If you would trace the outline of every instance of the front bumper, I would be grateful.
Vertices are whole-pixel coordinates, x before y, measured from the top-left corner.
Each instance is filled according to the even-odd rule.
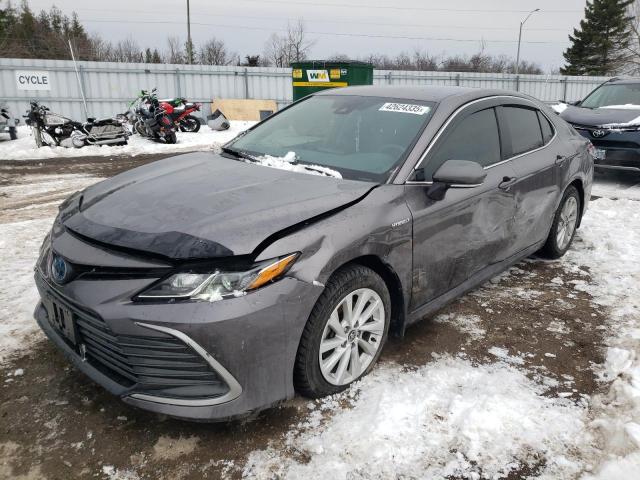
[[[594,167],[602,170],[619,170],[636,172],[640,173],[640,132],[632,132],[612,130],[611,131],[601,130],[606,133],[604,137],[600,138],[594,137],[593,132],[597,129],[575,128],[580,134],[591,141],[594,146],[599,149],[605,150],[607,156],[603,159],[596,159],[594,162]]]
[[[77,280],[62,287],[54,286],[36,272],[36,281],[42,299],[46,302],[51,298],[70,307],[74,312],[77,337],[75,342],[70,342],[48,319],[49,314],[42,301],[35,310],[35,318],[44,332],[82,372],[127,403],[151,411],[188,419],[204,421],[218,421],[240,416],[265,408],[293,395],[293,370],[299,339],[312,307],[323,288],[288,277],[246,296],[214,302],[190,302],[155,304],[138,303],[120,298],[117,292],[137,287],[135,280]],[[186,349],[200,362],[192,368],[182,370],[185,379],[195,375],[202,379],[204,362],[210,368],[207,387],[213,393],[203,397],[201,389],[195,387],[161,388],[149,381],[149,375],[161,376],[163,382],[168,375],[177,381],[175,364],[163,369],[157,356],[152,358],[154,365],[139,364],[140,343],[164,346],[170,341]],[[106,330],[100,330],[84,316],[88,313],[103,323]],[[115,338],[119,343],[114,346],[104,341]],[[189,388],[193,388],[194,396],[189,396]]]

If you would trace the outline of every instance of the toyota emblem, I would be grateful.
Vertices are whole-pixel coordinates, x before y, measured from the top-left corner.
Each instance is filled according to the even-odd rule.
[[[601,138],[607,135],[608,132],[604,130],[593,130],[591,133],[594,138]]]

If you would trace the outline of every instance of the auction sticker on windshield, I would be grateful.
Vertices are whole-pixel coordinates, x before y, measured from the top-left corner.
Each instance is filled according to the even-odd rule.
[[[395,112],[402,113],[406,113],[419,115],[423,115],[430,111],[430,107],[421,105],[411,104],[389,103],[384,103],[379,109],[379,111]]]

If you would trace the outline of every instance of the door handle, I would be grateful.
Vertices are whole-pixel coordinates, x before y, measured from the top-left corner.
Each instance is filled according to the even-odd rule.
[[[502,180],[498,187],[503,190],[508,190],[512,185],[516,183],[517,179],[517,177],[512,177],[504,176]]]
[[[567,160],[567,156],[557,155],[555,162],[556,165],[561,165]]]

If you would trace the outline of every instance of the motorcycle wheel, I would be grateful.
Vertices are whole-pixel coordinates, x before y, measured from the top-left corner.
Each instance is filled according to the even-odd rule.
[[[134,130],[136,132],[140,135],[143,136],[147,136],[146,130],[144,124],[141,122],[136,122]]]
[[[164,137],[165,143],[168,144],[176,144],[177,142],[177,136],[175,132],[172,132]]]
[[[195,116],[187,115],[180,123],[179,128],[181,132],[197,133],[200,129],[201,124],[199,120]]]

